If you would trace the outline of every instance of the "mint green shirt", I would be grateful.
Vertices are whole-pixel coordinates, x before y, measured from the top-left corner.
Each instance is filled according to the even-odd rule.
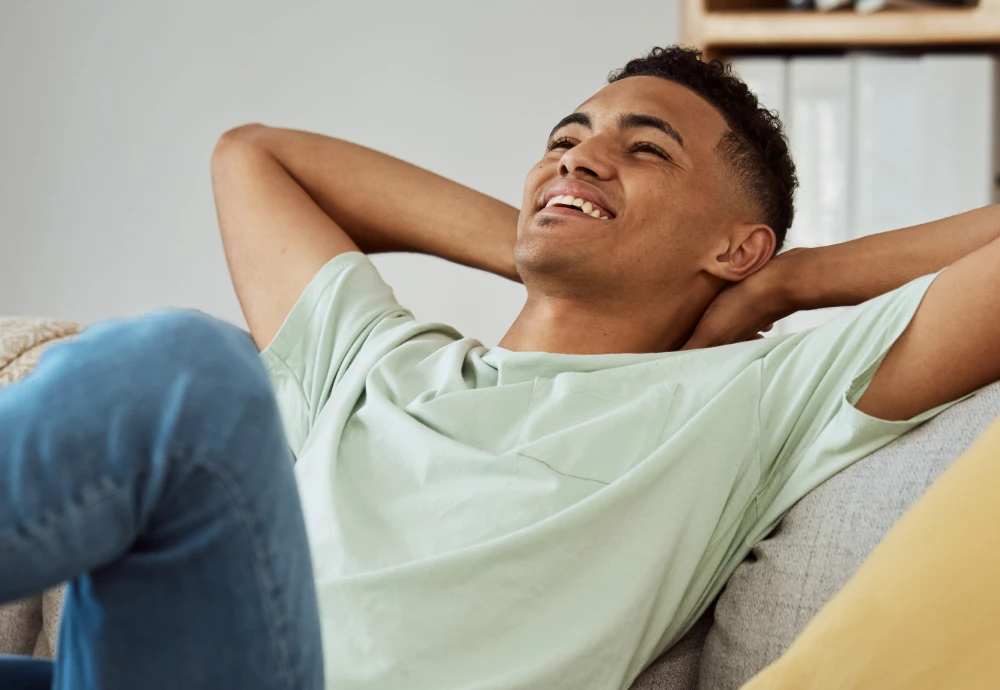
[[[704,350],[647,354],[570,355],[490,349],[444,325],[417,321],[395,298],[366,256],[350,252],[334,258],[315,276],[262,356],[273,382],[292,449],[310,541],[321,613],[327,688],[339,690],[478,690],[627,688],[644,667],[682,635],[716,596],[735,567],[796,501],[832,475],[942,410],[944,405],[905,422],[884,422],[853,407],[891,344],[906,327],[934,275],[929,275],[851,310],[813,331]]]

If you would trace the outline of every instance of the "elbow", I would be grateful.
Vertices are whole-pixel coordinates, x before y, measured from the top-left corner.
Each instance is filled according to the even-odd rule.
[[[244,150],[262,146],[263,136],[269,128],[264,125],[256,123],[250,123],[233,128],[223,133],[217,142],[212,155],[213,168],[219,160],[235,150]]]
[[[220,137],[213,151],[211,159],[211,172],[213,185],[218,185],[235,175],[239,176],[246,168],[248,161],[258,158],[261,153],[267,153],[264,143],[264,136],[269,128],[260,124],[246,124],[229,130]]]

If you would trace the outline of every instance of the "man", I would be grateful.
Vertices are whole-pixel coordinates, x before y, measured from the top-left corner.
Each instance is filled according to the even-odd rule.
[[[735,77],[691,51],[672,47],[633,61],[557,126],[527,179],[521,210],[371,150],[317,135],[253,125],[223,135],[213,157],[213,181],[225,249],[238,296],[275,390],[301,493],[321,623],[327,688],[624,688],[701,614],[741,559],[795,501],[837,471],[1000,376],[995,343],[1000,333],[1000,212],[995,207],[834,247],[777,254],[791,221],[795,173],[779,123]],[[71,638],[75,663],[114,688],[142,676],[146,687],[220,687],[314,687],[320,664],[302,532],[270,409],[256,371],[225,364],[246,357],[246,343],[215,322],[170,314],[89,333],[76,346],[92,372],[124,367],[137,382],[115,376],[117,396],[87,425],[111,469],[93,491],[122,489],[118,532],[96,555],[29,557],[40,541],[16,507],[0,523],[16,531],[18,563],[43,562],[0,591],[0,599],[102,566],[74,583]],[[363,253],[420,251],[524,281],[529,299],[497,349],[489,349],[443,325],[418,322],[396,300]],[[37,428],[37,408],[11,443],[22,475],[39,454],[55,465],[82,441],[72,419],[46,423],[57,450]],[[14,394],[40,408],[45,391],[75,389],[87,374],[66,356],[67,346]],[[759,340],[758,331],[796,309],[866,302],[819,330]],[[124,590],[154,611],[140,638],[157,647],[131,655],[137,633]],[[75,537],[54,508],[46,526],[65,550]],[[97,540],[97,519],[77,527],[77,541]],[[94,601],[110,608],[119,626],[100,625]],[[188,643],[179,640],[194,614],[200,624]],[[163,340],[164,356],[133,355]],[[235,578],[237,598],[221,593]]]

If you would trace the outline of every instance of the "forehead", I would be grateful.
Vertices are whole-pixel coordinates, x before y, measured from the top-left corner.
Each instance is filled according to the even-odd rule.
[[[595,127],[608,126],[619,113],[630,112],[657,116],[665,120],[681,133],[686,145],[690,142],[700,149],[712,149],[729,128],[721,114],[710,104],[689,88],[663,78],[652,76],[638,76],[625,78],[607,85],[578,107],[576,111],[587,112],[595,122]]]

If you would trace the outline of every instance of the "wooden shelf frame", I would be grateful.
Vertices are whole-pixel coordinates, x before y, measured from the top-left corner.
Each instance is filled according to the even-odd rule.
[[[1000,0],[981,0],[977,7],[903,10],[888,10],[862,16],[849,9],[830,12],[800,11],[775,8],[746,9],[747,0],[729,0],[735,9],[708,9],[707,2],[719,6],[721,0],[684,0],[684,42],[705,50],[706,58],[723,57],[730,54],[751,51],[790,52],[812,49],[844,50],[855,48],[989,47],[1000,48]]]

